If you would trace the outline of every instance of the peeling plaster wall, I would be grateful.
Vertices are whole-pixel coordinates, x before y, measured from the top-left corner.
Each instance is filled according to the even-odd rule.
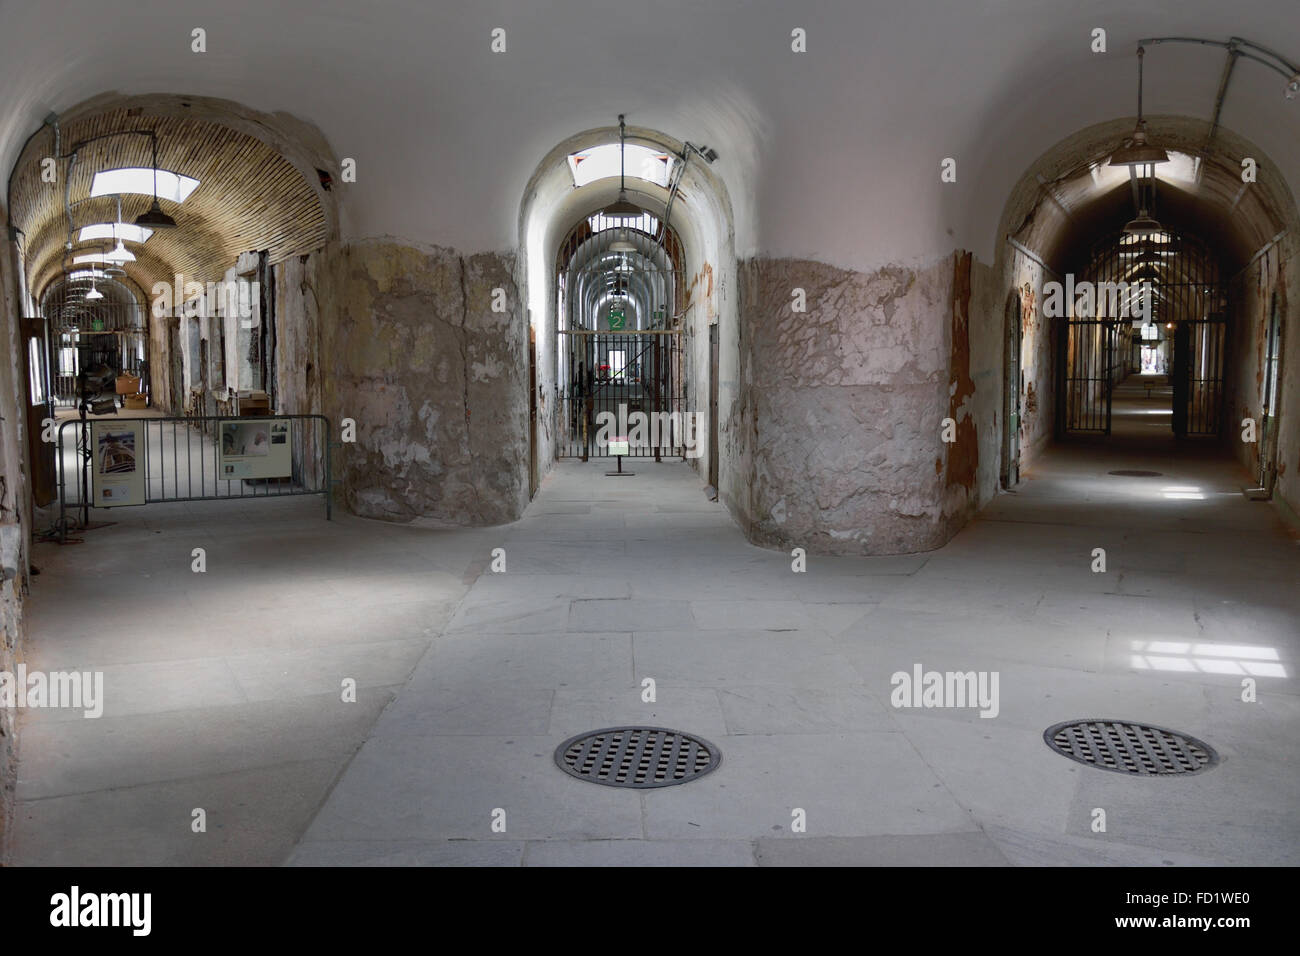
[[[1042,284],[1050,276],[1040,264],[1008,245],[994,266],[972,260],[969,328],[970,373],[975,390],[967,401],[976,427],[975,443],[980,451],[972,485],[963,499],[960,495],[947,502],[946,514],[960,521],[992,500],[1000,492],[1005,448],[1005,390],[1008,320],[1020,323],[1020,355],[1021,381],[1011,383],[1019,403],[1019,465],[1021,480],[1054,437],[1054,372],[1051,330],[1042,313]]]
[[[920,269],[892,265],[867,275],[811,261],[754,259],[741,268],[743,374],[741,423],[748,434],[753,471],[749,499],[735,510],[751,539],[760,544],[839,554],[905,553],[941,547],[975,507],[980,456],[971,359],[971,304],[987,297],[987,270],[982,266],[974,280],[970,254],[961,253]],[[957,420],[957,442],[950,446],[941,441],[941,422],[948,416]],[[806,290],[807,313],[791,311],[795,288]],[[988,365],[984,335],[979,335],[982,366]]]
[[[0,474],[5,482],[0,497],[0,557],[6,573],[0,585],[0,671],[13,672],[16,662],[21,658],[23,598],[28,582],[27,556],[30,543],[26,518],[31,512],[23,461],[26,439],[22,376],[25,372],[26,348],[20,348],[19,322],[21,315],[17,254],[12,242],[0,254],[0,334],[6,359],[0,363]],[[13,804],[17,749],[15,710],[0,707],[0,864],[6,859]],[[4,208],[0,204],[0,218],[4,218]]]
[[[1021,357],[1024,385],[1020,388],[1020,466],[1022,475],[1029,469],[1053,439],[1055,424],[1055,369],[1052,350],[1052,330],[1042,308],[1044,282],[1051,281],[1051,277],[1040,264],[1013,249],[1008,259],[1009,275],[1002,288],[1017,291],[1020,304],[1021,340]]]
[[[285,334],[279,339],[280,401],[284,410],[315,411],[317,400],[337,431],[345,416],[356,421],[356,441],[337,452],[335,474],[343,479],[343,503],[358,515],[391,520],[429,519],[458,526],[503,523],[519,517],[527,500],[527,327],[521,316],[512,255],[487,252],[466,257],[446,248],[417,249],[387,240],[332,246],[310,258],[301,276],[289,263],[276,287]],[[493,312],[493,291],[505,290],[505,312]],[[312,363],[311,343],[319,340],[319,353]],[[300,339],[288,331],[300,325]]]
[[[1281,386],[1278,423],[1277,481],[1273,494],[1293,521],[1300,515],[1300,387],[1295,386],[1300,365],[1300,277],[1300,242],[1288,236],[1250,265],[1233,286],[1233,328],[1229,360],[1229,398],[1224,438],[1254,480],[1260,475],[1260,443],[1241,442],[1241,421],[1247,417],[1261,423],[1267,337],[1274,292],[1277,296],[1282,318]]]

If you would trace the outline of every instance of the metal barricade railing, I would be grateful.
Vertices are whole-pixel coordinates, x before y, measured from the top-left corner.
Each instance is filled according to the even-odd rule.
[[[332,518],[333,448],[329,419],[323,415],[303,414],[260,417],[209,416],[67,419],[57,429],[59,508],[58,534],[65,541],[69,529],[68,510],[81,511],[81,528],[88,525],[95,451],[91,447],[91,424],[101,423],[107,426],[132,425],[123,431],[135,432],[135,422],[143,425],[144,504],[194,501],[324,495],[327,521]],[[269,442],[280,437],[269,429],[270,423],[289,422],[283,437],[289,447],[290,475],[266,478],[221,476],[223,423],[268,424]],[[69,482],[69,470],[74,472],[76,480]],[[139,456],[132,463],[138,467]]]

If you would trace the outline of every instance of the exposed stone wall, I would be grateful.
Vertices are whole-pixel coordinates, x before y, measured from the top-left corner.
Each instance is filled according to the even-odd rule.
[[[1288,237],[1261,255],[1239,278],[1233,289],[1233,324],[1224,437],[1252,478],[1259,477],[1261,444],[1241,441],[1241,421],[1247,417],[1261,423],[1268,328],[1275,294],[1282,317],[1283,346],[1281,364],[1281,387],[1278,423],[1277,481],[1273,493],[1293,522],[1300,513],[1300,388],[1295,387],[1296,369],[1300,367],[1300,293],[1300,243]]]
[[[741,269],[742,408],[737,416],[747,436],[753,467],[749,501],[728,502],[754,542],[782,548],[800,546],[819,553],[879,554],[921,551],[941,546],[965,520],[975,503],[979,451],[971,360],[972,263],[968,253],[920,269],[892,266],[865,275],[806,260],[751,259]],[[949,416],[956,420],[957,443],[941,441],[941,422]],[[794,289],[806,292],[807,313],[792,311]],[[980,296],[986,296],[987,278],[979,275]]]
[[[467,256],[442,248],[418,249],[386,240],[344,245],[332,244],[299,269],[289,264],[277,286],[279,336],[280,402],[283,411],[323,411],[331,417],[336,435],[343,417],[356,420],[356,441],[336,453],[336,476],[343,479],[343,503],[358,515],[399,521],[422,518],[458,525],[485,525],[513,520],[522,513],[528,491],[527,372],[527,326],[521,315],[512,255],[489,253]],[[494,290],[502,290],[504,311],[493,311]]]

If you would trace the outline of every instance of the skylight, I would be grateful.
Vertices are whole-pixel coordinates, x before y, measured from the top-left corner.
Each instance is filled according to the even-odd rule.
[[[659,219],[648,212],[636,219],[611,219],[599,213],[588,217],[588,223],[593,233],[597,233],[611,229],[625,228],[653,235],[657,233],[659,225]]]
[[[116,237],[126,241],[138,242],[143,243],[153,234],[153,230],[128,223],[101,223],[86,226],[82,228],[79,234],[79,241],[86,241],[96,239],[113,239],[116,227]]]
[[[1169,161],[1154,165],[1155,177],[1160,180],[1195,183],[1200,173],[1200,163],[1199,158],[1171,149],[1167,150]],[[1110,167],[1103,162],[1091,165],[1090,172],[1094,185],[1100,188],[1107,189],[1119,184],[1129,182],[1130,175],[1127,167]]]
[[[95,174],[90,192],[91,197],[129,193],[153,196],[154,190],[154,169],[136,167],[102,171]],[[160,199],[166,199],[182,204],[199,184],[198,180],[160,169],[157,172],[157,194]]]
[[[69,280],[87,279],[96,278],[105,278],[106,274],[103,271],[94,269],[80,270],[70,272],[68,276]]]
[[[598,146],[570,155],[568,160],[576,188],[600,179],[620,176],[620,147],[617,143]],[[654,183],[667,188],[675,159],[671,153],[638,145],[626,145],[626,176]]]
[[[86,263],[103,264],[106,262],[105,255],[101,253],[94,253],[75,256],[73,260],[73,265]]]

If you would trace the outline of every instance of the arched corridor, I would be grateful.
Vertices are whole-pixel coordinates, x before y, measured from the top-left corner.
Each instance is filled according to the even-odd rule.
[[[658,4],[371,5],[140,0],[108,20],[88,1],[6,7],[0,46],[0,166],[7,177],[0,287],[0,595],[0,868],[168,866],[1290,866],[1300,862],[1300,707],[1300,166],[1300,32],[1286,0],[1154,7],[1102,0],[1068,11],[1025,0],[988,4]]]

